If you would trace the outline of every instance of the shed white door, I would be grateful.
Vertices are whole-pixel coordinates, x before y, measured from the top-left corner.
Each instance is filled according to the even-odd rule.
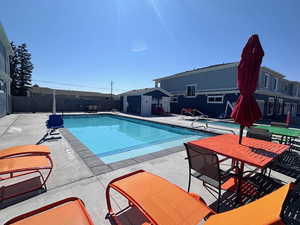
[[[123,112],[126,113],[127,113],[128,102],[127,101],[127,96],[123,96]]]
[[[141,115],[144,116],[149,116],[151,115],[152,101],[152,96],[146,96],[142,95],[141,98]]]
[[[170,97],[162,97],[162,107],[164,111],[164,112],[168,112],[169,114],[170,110]]]

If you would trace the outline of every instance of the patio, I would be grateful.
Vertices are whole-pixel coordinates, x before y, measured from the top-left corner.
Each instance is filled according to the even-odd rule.
[[[107,210],[105,198],[105,189],[109,181],[119,176],[139,169],[143,169],[158,175],[181,187],[186,190],[188,182],[188,162],[184,159],[186,156],[185,150],[129,166],[124,165],[124,167],[96,176],[89,168],[73,149],[71,145],[63,138],[58,140],[45,142],[42,144],[48,146],[52,151],[51,156],[54,163],[54,168],[47,184],[48,188],[47,192],[9,206],[1,210],[1,214],[0,223],[2,224],[13,217],[56,201],[73,196],[81,198],[84,202],[95,224],[112,224],[105,217]],[[43,137],[46,132],[45,122],[49,114],[37,113],[35,114],[15,114],[6,116],[0,119],[0,149],[16,145],[35,144]],[[199,193],[209,205],[217,201],[202,185],[200,181],[192,179],[191,192]],[[149,120],[190,127],[191,121],[180,120],[179,117],[149,117]],[[113,207],[120,210],[127,205],[127,201],[116,194],[113,194]],[[272,171],[271,177],[287,182],[295,181],[294,179],[279,173]],[[138,218],[137,217],[121,217],[129,224],[135,224],[133,220]]]

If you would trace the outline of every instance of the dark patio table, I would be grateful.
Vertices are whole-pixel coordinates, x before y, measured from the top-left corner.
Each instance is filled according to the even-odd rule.
[[[238,202],[240,192],[241,182],[243,177],[244,169],[244,164],[246,163],[260,169],[264,169],[268,164],[281,154],[289,149],[289,146],[272,142],[265,141],[252,138],[244,137],[241,145],[238,143],[239,137],[236,135],[229,134],[225,134],[189,142],[189,144],[193,145],[196,147],[200,147],[232,159],[233,159],[235,165],[239,168],[236,172],[237,177],[234,184],[237,188],[237,200]]]
[[[285,144],[289,144],[292,145],[296,137],[297,139],[300,135],[300,131],[298,130],[291,129],[282,127],[271,126],[263,125],[255,126],[255,127],[265,129],[272,133],[273,134],[281,136],[280,144],[281,142],[282,144],[285,137]]]

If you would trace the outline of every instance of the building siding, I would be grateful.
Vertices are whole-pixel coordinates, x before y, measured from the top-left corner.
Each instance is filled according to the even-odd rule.
[[[209,89],[235,89],[237,86],[236,82],[236,78],[237,66],[215,71],[201,72],[197,71],[189,72],[191,74],[186,76],[176,77],[160,81],[160,87],[174,94],[185,94],[186,90],[186,86],[192,84],[196,84],[196,92]]]
[[[207,103],[207,99],[209,95],[204,94],[202,95],[198,95],[194,98],[188,98],[184,96],[178,96],[178,103],[171,103],[171,112],[173,113],[180,114],[182,109],[185,108],[189,108],[196,109],[208,116],[211,117],[217,118],[224,115],[226,107],[226,106],[228,102],[233,105],[237,100],[239,96],[239,94],[232,93],[234,94],[228,94],[224,95],[223,102],[223,104],[215,103]],[[229,107],[228,106],[228,110],[225,116],[226,117],[230,117],[231,112],[231,108]]]

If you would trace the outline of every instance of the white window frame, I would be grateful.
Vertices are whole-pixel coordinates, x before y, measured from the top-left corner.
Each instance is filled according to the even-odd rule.
[[[187,87],[186,88],[185,97],[190,98],[195,98],[196,96],[196,94],[197,84],[189,84],[185,86]],[[195,89],[195,95],[190,96],[186,95],[188,94],[188,87],[194,87]]]
[[[267,114],[268,116],[273,115],[274,111],[275,104],[275,100],[274,97],[269,97],[267,103]],[[273,102],[271,103],[273,103],[273,107],[272,111],[269,112],[269,103]]]
[[[264,81],[264,88],[268,89],[269,87],[270,79],[270,75],[266,73],[265,72]]]
[[[224,104],[224,95],[207,95],[207,104]],[[220,98],[221,96],[222,100],[221,102],[215,101],[210,101],[209,98]]]

